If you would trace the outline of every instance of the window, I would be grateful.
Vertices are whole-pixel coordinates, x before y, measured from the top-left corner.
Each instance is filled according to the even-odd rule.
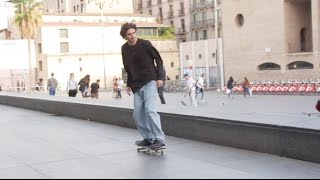
[[[280,65],[273,63],[269,63],[271,62],[267,63],[264,63],[258,66],[258,70],[262,71],[265,70],[281,70],[281,69]]]
[[[39,61],[39,71],[43,71],[43,66],[42,61]]]
[[[80,6],[81,6],[81,13],[84,13],[84,4],[82,2]]]
[[[159,14],[161,21],[163,19],[163,15],[162,8],[159,8]]]
[[[185,27],[185,20],[183,19],[181,19],[181,26],[182,32],[185,32],[186,28]]]
[[[63,53],[69,53],[69,43],[67,42],[60,42],[60,52]]]
[[[173,27],[174,27],[174,22],[172,21],[170,21],[170,26]]]
[[[171,62],[171,67],[174,68],[174,62]]]
[[[41,54],[42,52],[42,44],[40,43],[38,43],[38,53]]]
[[[149,10],[149,15],[152,15],[152,10]]]
[[[207,38],[207,30],[203,30],[202,37],[202,39],[206,40]]]
[[[244,23],[244,18],[242,14],[238,14],[236,17],[236,24],[238,27],[242,27]]]
[[[292,63],[291,63],[287,65],[288,69],[291,70],[306,69],[313,69],[313,64],[303,61],[297,61]]]
[[[68,29],[61,29],[59,30],[60,34],[60,38],[68,38]]]
[[[185,15],[184,8],[184,2],[181,2],[180,5],[179,16],[184,16]]]

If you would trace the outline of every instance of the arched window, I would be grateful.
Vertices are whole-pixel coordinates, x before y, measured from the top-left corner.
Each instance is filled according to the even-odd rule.
[[[304,69],[313,69],[313,64],[303,61],[297,61],[292,63],[291,63],[287,65],[287,66],[289,70]]]
[[[269,63],[264,63],[258,66],[258,70],[262,71],[265,70],[281,70],[281,69],[280,65],[274,63],[268,62]]]

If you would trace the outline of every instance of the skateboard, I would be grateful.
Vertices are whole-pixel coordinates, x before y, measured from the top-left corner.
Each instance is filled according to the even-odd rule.
[[[189,106],[182,100],[181,99],[181,104],[184,106]]]
[[[312,116],[320,116],[320,113],[312,113],[302,112],[303,114],[309,116],[309,117]]]
[[[196,102],[200,105],[203,105],[207,103],[207,101],[200,100],[202,101]]]
[[[164,149],[167,149],[164,147],[153,149],[148,148],[150,147],[144,147],[140,146],[137,148],[137,152],[142,152],[148,154],[152,156],[159,155],[163,155],[164,153]]]

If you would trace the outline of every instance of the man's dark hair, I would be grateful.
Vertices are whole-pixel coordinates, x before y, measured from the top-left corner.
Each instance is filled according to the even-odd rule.
[[[121,27],[120,35],[124,38],[126,37],[126,32],[130,29],[135,29],[137,32],[137,27],[134,23],[130,23],[126,22],[128,23],[123,24]]]

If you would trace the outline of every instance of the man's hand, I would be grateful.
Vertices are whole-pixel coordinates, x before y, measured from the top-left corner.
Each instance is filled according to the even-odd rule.
[[[158,88],[163,86],[163,81],[161,80],[157,80],[157,86]]]
[[[131,88],[129,87],[127,87],[127,94],[130,96],[132,92]]]

